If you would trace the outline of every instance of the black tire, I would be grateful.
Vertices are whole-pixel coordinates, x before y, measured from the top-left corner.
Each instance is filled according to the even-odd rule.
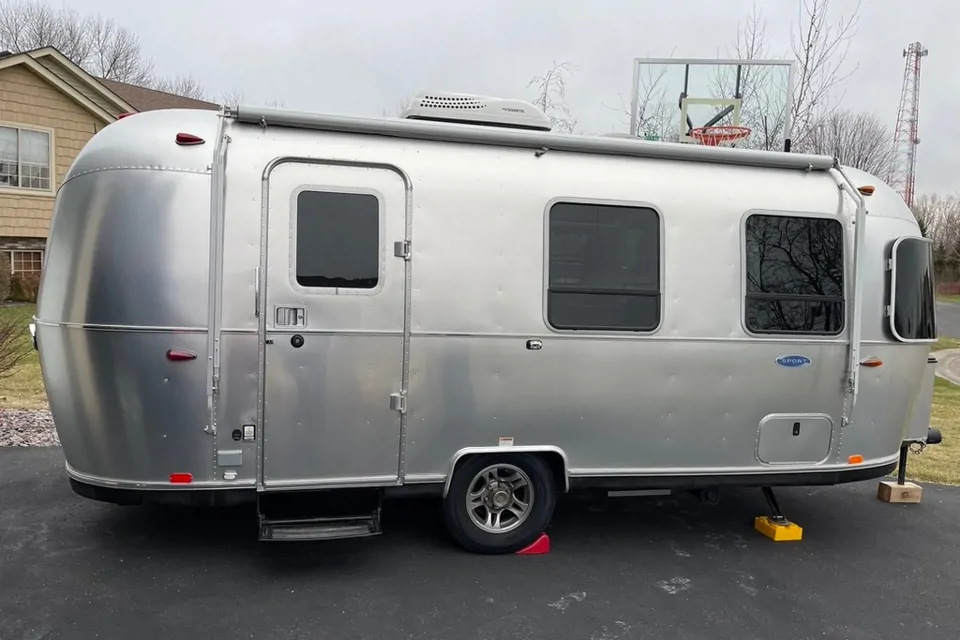
[[[556,485],[553,473],[548,464],[539,457],[528,454],[485,454],[470,457],[458,465],[443,503],[444,521],[453,539],[468,551],[485,554],[503,554],[516,552],[532,544],[548,526],[554,511],[556,500]],[[474,477],[486,467],[498,463],[512,464],[524,471],[530,479],[533,490],[533,502],[529,516],[517,527],[504,533],[487,532],[475,525],[467,511],[466,498],[470,484]]]

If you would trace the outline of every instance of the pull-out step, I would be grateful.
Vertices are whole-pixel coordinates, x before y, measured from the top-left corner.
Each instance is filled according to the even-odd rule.
[[[296,541],[325,540],[371,536],[381,533],[380,518],[381,491],[377,489],[347,490],[338,490],[285,492],[279,494],[261,493],[258,498],[259,522],[259,541]]]

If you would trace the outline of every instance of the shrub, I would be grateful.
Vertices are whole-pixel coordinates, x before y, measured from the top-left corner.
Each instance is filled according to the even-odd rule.
[[[39,288],[40,278],[38,274],[17,274],[12,277],[11,282],[9,299],[16,301],[34,303],[36,302]]]
[[[10,295],[11,291],[11,267],[9,255],[7,252],[0,252],[0,303],[6,301]]]

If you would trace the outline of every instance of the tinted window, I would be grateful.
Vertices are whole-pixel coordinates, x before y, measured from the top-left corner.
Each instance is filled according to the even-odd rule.
[[[552,326],[563,329],[650,331],[659,325],[660,268],[659,225],[658,213],[651,208],[586,204],[558,203],[549,211],[549,245],[548,320]]]
[[[929,241],[911,238],[903,240],[897,245],[895,256],[895,285],[893,293],[893,326],[896,336],[901,339],[912,340],[936,339],[937,335],[935,316],[935,296],[932,245]]]
[[[787,333],[836,334],[842,331],[844,322],[843,241],[842,224],[833,219],[762,215],[752,215],[746,221],[746,268],[747,274],[745,312],[747,329],[757,333]]]
[[[307,191],[299,193],[297,201],[296,272],[297,282],[303,286],[371,289],[377,286],[379,274],[379,202],[374,195]]]

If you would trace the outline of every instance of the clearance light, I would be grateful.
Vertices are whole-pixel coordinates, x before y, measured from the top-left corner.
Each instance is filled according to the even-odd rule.
[[[185,350],[175,349],[171,349],[166,352],[167,359],[173,361],[178,361],[193,360],[197,358],[197,354]]]
[[[876,357],[869,357],[864,359],[859,363],[863,366],[873,368],[882,366],[882,360]]]
[[[875,190],[875,186],[870,185],[859,186],[858,190],[862,195],[869,196],[873,194]]]
[[[205,140],[195,135],[181,132],[176,135],[176,143],[181,146],[188,146],[204,144]]]
[[[125,118],[129,116],[136,115],[134,114],[138,112],[127,112],[120,114],[117,118],[118,120],[121,119]]]
[[[177,484],[188,484],[192,482],[192,473],[172,473],[169,477],[170,483]]]
[[[848,457],[848,463],[851,464],[861,464],[863,461],[863,456],[861,455],[852,455]]]

